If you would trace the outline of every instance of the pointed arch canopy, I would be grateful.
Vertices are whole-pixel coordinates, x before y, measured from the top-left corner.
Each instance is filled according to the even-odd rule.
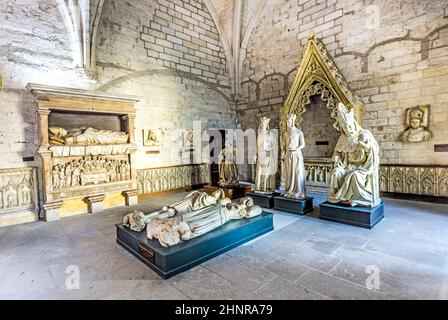
[[[306,110],[306,106],[311,103],[310,98],[314,95],[319,95],[331,112],[331,117],[335,120],[337,115],[336,106],[340,101],[350,110],[354,108],[356,121],[362,126],[363,112],[363,105],[357,97],[352,92],[322,43],[316,39],[315,34],[312,34],[308,42],[296,75],[286,100],[282,107],[280,117],[280,127],[281,141],[282,143],[286,128],[287,119],[290,114],[297,114],[297,125],[300,126],[302,121],[302,115]],[[336,120],[334,124],[335,129],[340,131]]]

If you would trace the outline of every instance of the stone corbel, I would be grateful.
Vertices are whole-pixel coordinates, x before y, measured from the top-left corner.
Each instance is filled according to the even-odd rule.
[[[63,18],[65,26],[68,32],[71,46],[75,72],[84,80],[92,81],[96,82],[96,45],[97,35],[103,7],[105,0],[57,0],[59,9]]]
[[[88,212],[91,213],[97,213],[102,211],[103,209],[103,202],[106,196],[105,194],[101,194],[99,195],[89,196],[84,199],[88,206]]]
[[[129,190],[122,192],[122,194],[125,198],[126,207],[127,206],[138,205],[138,198],[139,190],[137,189],[132,189],[134,190]]]

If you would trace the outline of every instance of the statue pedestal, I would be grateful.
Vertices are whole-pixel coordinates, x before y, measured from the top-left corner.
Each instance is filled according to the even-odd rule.
[[[304,199],[296,199],[288,198],[281,196],[275,196],[274,199],[274,209],[277,210],[286,212],[299,215],[304,215],[312,211],[313,211],[313,197],[308,197]]]
[[[249,219],[233,220],[214,230],[197,238],[192,239],[171,247],[165,248],[161,246],[157,239],[148,240],[146,229],[142,232],[135,232],[125,227],[121,224],[116,224],[117,236],[117,242],[162,277],[166,279],[187,270],[253,239],[273,230],[273,214],[264,212],[259,216]]]
[[[350,205],[340,204],[333,204],[328,202],[320,203],[320,218],[323,219],[342,223],[356,226],[371,229],[380,221],[384,218],[384,204],[382,201],[380,205],[372,208],[370,207],[351,207]]]
[[[203,188],[203,190],[209,194],[210,194],[219,189],[222,189],[224,192],[226,197],[233,199],[244,197],[246,193],[251,191],[251,186],[247,185],[240,185],[242,184],[231,187],[220,187],[208,185]]]
[[[274,197],[278,196],[281,194],[279,193],[275,193],[269,194],[254,192],[249,192],[245,195],[252,198],[254,202],[254,204],[260,206],[264,208],[273,208],[274,206]]]

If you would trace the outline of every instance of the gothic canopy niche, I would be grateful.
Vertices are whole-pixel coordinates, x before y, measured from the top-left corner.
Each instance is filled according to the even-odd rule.
[[[47,221],[55,220],[69,215],[89,212],[94,213],[100,211],[104,208],[121,205],[133,205],[137,200],[137,186],[135,162],[135,154],[137,150],[134,134],[135,105],[139,99],[134,97],[67,88],[53,87],[36,84],[28,84],[27,89],[34,95],[37,114],[39,147],[37,151],[40,159],[41,207]]]
[[[331,110],[331,118],[336,119],[336,105],[341,101],[349,110],[354,108],[356,120],[362,125],[363,113],[363,106],[350,90],[346,82],[334,63],[323,44],[317,40],[313,33],[309,39],[295,78],[293,82],[286,100],[281,110],[280,119],[280,129],[282,150],[284,145],[284,136],[286,129],[287,118],[291,114],[297,114],[297,127],[302,124],[302,115],[306,110],[306,106],[311,103],[310,98],[315,95],[319,95],[322,100],[326,103],[327,108]],[[336,120],[332,126],[339,131]]]

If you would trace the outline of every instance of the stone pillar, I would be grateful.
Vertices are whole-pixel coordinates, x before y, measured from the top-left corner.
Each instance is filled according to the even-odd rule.
[[[100,194],[102,195],[96,195],[87,197],[83,200],[88,204],[88,212],[91,213],[97,213],[102,211],[103,209],[103,202],[106,196],[105,194]]]
[[[135,127],[135,114],[131,113],[128,114],[123,116],[122,115],[122,120],[123,120],[128,134],[129,136],[129,143],[131,144],[135,144],[135,133],[134,135]]]
[[[125,198],[126,206],[138,205],[138,197],[139,191],[138,189],[134,189],[132,190],[128,190],[123,192],[122,194]]]
[[[46,202],[43,206],[45,218],[45,221],[49,222],[54,221],[60,220],[60,209],[64,201],[60,200],[59,200],[51,202],[47,203]]]

